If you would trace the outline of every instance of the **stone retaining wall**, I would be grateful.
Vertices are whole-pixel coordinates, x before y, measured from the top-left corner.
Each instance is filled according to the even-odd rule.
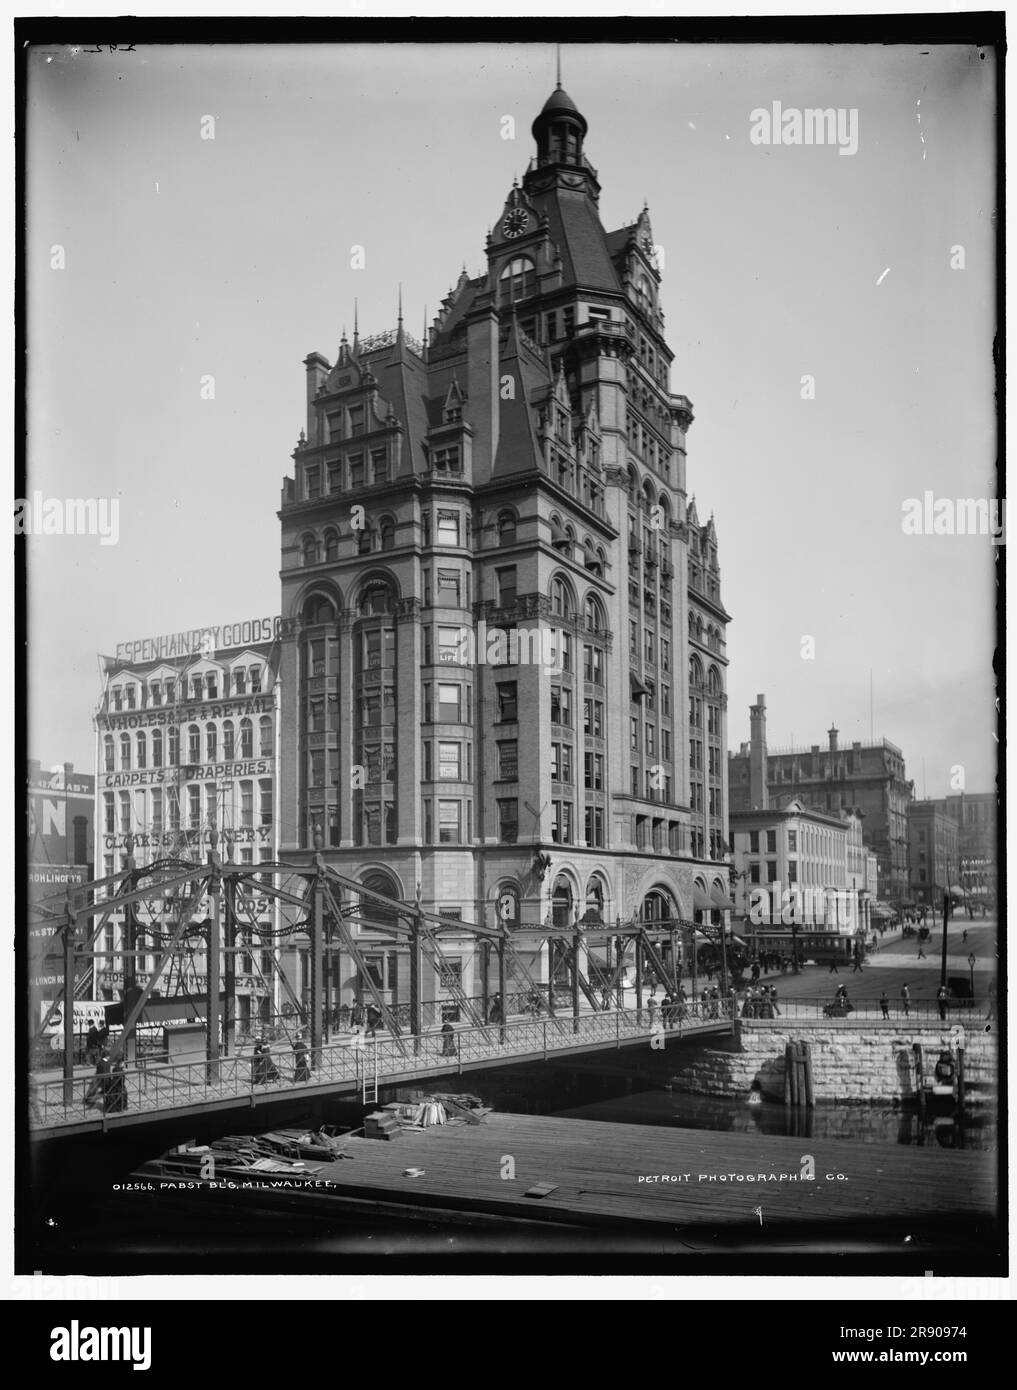
[[[683,1090],[710,1095],[745,1095],[756,1080],[768,1098],[783,1099],[785,1046],[790,1040],[810,1043],[815,1098],[826,1101],[900,1101],[914,1098],[916,1070],[912,1044],[921,1043],[928,1078],[941,1050],[952,1048],[950,1028],[927,1023],[901,1029],[896,1022],[837,1020],[810,1021],[776,1020],[739,1020],[735,1050],[704,1049],[690,1062],[673,1073],[672,1083]],[[965,1081],[982,1091],[996,1087],[998,1058],[997,1033],[965,1030]]]

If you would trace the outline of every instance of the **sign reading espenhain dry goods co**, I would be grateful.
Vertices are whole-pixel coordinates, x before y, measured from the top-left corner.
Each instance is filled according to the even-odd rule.
[[[150,637],[117,644],[115,651],[115,661],[125,663],[141,663],[189,655],[210,656],[217,650],[227,650],[258,643],[270,642],[280,635],[281,619],[277,616],[256,618],[217,626],[209,626],[157,637]]]

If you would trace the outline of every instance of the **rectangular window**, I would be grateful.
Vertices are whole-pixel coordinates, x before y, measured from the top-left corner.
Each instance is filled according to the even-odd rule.
[[[439,742],[439,778],[445,780],[461,780],[462,772],[462,745],[457,742]]]
[[[767,882],[770,883],[776,882],[777,878],[777,864],[775,860],[769,860],[766,862],[767,876]]]
[[[389,480],[389,464],[386,449],[371,451],[372,480],[375,485]]]
[[[441,546],[460,546],[460,521],[458,512],[438,509],[437,514],[437,544]]]
[[[630,655],[635,656],[638,654],[638,624],[634,619],[629,619],[629,649]]]
[[[327,424],[327,441],[334,444],[342,439],[342,422],[341,413],[336,413],[328,414],[326,418]]]
[[[458,474],[462,472],[459,447],[458,445],[432,450],[432,466],[435,471],[452,474]]]
[[[671,648],[670,640],[666,638],[661,638],[661,667],[666,672],[671,671],[671,658],[670,654]]]
[[[647,754],[654,755],[655,751],[655,730],[653,724],[647,724],[645,728],[645,750]]]
[[[459,684],[443,683],[438,683],[438,722],[461,722],[461,698],[462,688]]]
[[[106,792],[104,795],[104,824],[105,832],[111,834],[115,832],[115,800],[112,792]]]
[[[496,572],[498,597],[497,601],[500,608],[507,608],[512,606],[516,603],[517,587],[517,571],[515,566],[500,567]]]
[[[496,687],[497,693],[499,722],[514,722],[518,719],[517,706],[517,682],[500,682]]]
[[[253,827],[253,782],[243,781],[240,784],[240,827]]]
[[[776,852],[777,847],[776,842],[776,830],[769,830],[766,832],[767,840],[767,852],[772,854]]]
[[[604,847],[603,809],[599,807],[589,807],[585,808],[585,840],[589,846]]]
[[[308,500],[316,499],[321,496],[321,469],[319,464],[305,466],[305,495]]]
[[[789,853],[797,853],[797,832],[794,830],[788,830],[788,849]]]
[[[639,748],[639,721],[637,717],[630,717],[630,749],[637,752]]]
[[[666,729],[661,729],[661,755],[665,761],[670,761],[671,757],[671,733]]]
[[[653,663],[655,659],[655,638],[652,632],[648,631],[644,633],[644,654],[646,662]]]
[[[498,799],[497,804],[499,823],[499,838],[502,843],[515,843],[518,835],[518,800],[514,799]]]
[[[758,862],[754,862],[749,864],[749,882],[752,884],[760,884],[760,866]]]
[[[518,777],[518,739],[497,741],[498,763],[498,770],[497,775],[499,780],[516,781]]]
[[[352,405],[348,410],[349,432],[351,436],[356,437],[362,435],[364,431],[364,409],[363,405]]]
[[[454,800],[439,800],[438,804],[439,812],[439,842],[443,844],[459,844],[461,840],[461,802]]]
[[[604,760],[602,754],[588,752],[584,753],[584,785],[588,790],[603,790],[603,772]]]
[[[311,750],[309,756],[309,781],[311,786],[319,788],[325,786],[325,750]]]
[[[463,629],[458,627],[443,627],[438,627],[438,659],[440,664],[459,664],[461,655],[465,648]]]
[[[342,480],[341,463],[338,459],[326,462],[328,492],[333,493],[339,493],[342,489]]]
[[[759,852],[759,834],[758,830],[753,830],[749,832],[749,852],[755,854]]]
[[[437,606],[460,608],[461,577],[459,572],[455,570],[437,569]]]
[[[552,801],[552,840],[556,843],[572,844],[572,803],[565,801]]]
[[[599,685],[603,685],[603,651],[599,648],[584,644],[584,680]]]
[[[551,700],[551,723],[565,727],[571,727],[571,690],[557,686],[552,686],[550,694]]]
[[[351,489],[361,487],[364,483],[364,456],[361,454],[351,455],[349,460],[350,480]]]
[[[789,860],[787,868],[787,877],[789,883],[796,883],[798,880],[797,869],[797,861],[793,860]]]
[[[426,844],[433,843],[433,831],[432,804],[429,798],[423,798],[422,805],[423,837]]]
[[[201,817],[200,788],[193,786],[188,786],[188,829],[193,831],[200,828]]]
[[[639,782],[639,771],[638,767],[632,767],[630,771],[630,788],[632,796],[639,796],[640,791]]]
[[[135,687],[133,684],[129,684],[126,688],[127,709],[132,711],[135,707],[136,696],[135,693]]]

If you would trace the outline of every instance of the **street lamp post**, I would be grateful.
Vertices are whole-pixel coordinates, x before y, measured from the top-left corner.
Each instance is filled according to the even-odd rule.
[[[973,1002],[974,999],[974,983],[973,981],[974,969],[976,962],[976,958],[974,954],[970,953],[967,959],[968,960],[970,980],[970,995]]]

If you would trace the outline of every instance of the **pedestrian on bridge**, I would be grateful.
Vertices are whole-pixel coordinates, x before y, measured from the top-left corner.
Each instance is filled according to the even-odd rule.
[[[937,999],[938,1003],[940,1020],[946,1021],[947,1016],[947,1005],[949,997],[949,990],[945,984],[941,984],[937,991]]]
[[[901,987],[900,995],[904,1017],[910,1017],[910,994],[909,987],[906,983]]]
[[[307,1044],[302,1034],[298,1032],[292,1044],[295,1062],[294,1083],[309,1082],[311,1078],[310,1057]]]
[[[884,989],[881,994],[880,999],[880,1005],[883,1019],[889,1019],[889,1002],[888,997]]]
[[[455,1030],[450,1020],[446,1019],[442,1025],[441,1032],[443,1040],[442,1053],[441,1055],[445,1057],[455,1057],[457,1054],[456,1049]]]

